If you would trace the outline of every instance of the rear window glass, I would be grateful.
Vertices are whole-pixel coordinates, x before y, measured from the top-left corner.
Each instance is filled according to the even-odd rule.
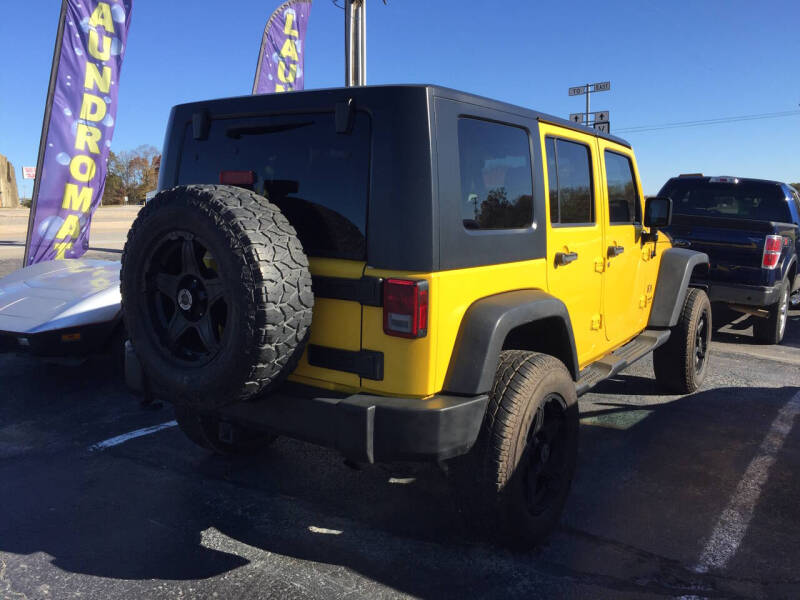
[[[675,179],[667,183],[660,195],[667,196],[673,200],[673,214],[745,219],[782,222],[790,221],[791,217],[785,196],[779,185],[756,182],[724,183],[712,183],[704,179]]]
[[[460,118],[458,124],[460,179],[461,177],[461,213],[463,225],[468,229],[514,229],[530,227],[533,221],[532,204],[532,176],[529,137],[524,129],[471,118]]]
[[[187,127],[179,172],[179,183],[219,183],[220,170],[252,170],[255,174],[255,183],[251,188],[278,206],[296,230],[306,253],[311,256],[364,260],[366,256],[366,228],[369,176],[370,121],[366,114],[357,112],[351,134],[336,133],[333,113],[213,120],[207,140],[194,140],[191,126]]]

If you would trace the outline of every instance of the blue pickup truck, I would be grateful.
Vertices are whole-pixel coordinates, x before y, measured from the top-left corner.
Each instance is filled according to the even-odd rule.
[[[764,343],[776,344],[782,341],[785,331],[791,294],[800,287],[798,272],[798,255],[800,251],[800,193],[785,183],[766,180],[729,177],[711,177],[699,175],[682,175],[669,179],[658,194],[672,199],[673,211],[672,225],[664,231],[672,238],[673,245],[706,253],[710,260],[709,269],[692,283],[706,289],[712,302],[724,303],[733,309],[757,317],[754,321],[754,336]]]

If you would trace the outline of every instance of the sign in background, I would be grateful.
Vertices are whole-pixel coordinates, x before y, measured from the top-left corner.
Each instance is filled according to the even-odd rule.
[[[102,197],[106,175],[106,166],[115,124],[120,71],[126,46],[133,0],[63,0],[40,149],[26,249],[25,265],[29,265],[48,260],[81,257],[88,248],[91,219]]]
[[[36,167],[27,167],[23,166],[22,169],[23,175],[23,179],[29,180],[31,179],[35,179],[36,173]]]
[[[265,28],[260,49],[253,89],[253,94],[260,94],[289,91],[304,89],[304,44],[312,0],[289,0],[278,7],[270,17]]]

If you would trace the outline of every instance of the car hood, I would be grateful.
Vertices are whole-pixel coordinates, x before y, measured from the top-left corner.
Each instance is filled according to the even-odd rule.
[[[121,300],[119,286],[120,262],[85,259],[71,259],[40,263],[20,270],[0,279],[0,331],[30,334],[110,321],[118,318],[121,313]]]

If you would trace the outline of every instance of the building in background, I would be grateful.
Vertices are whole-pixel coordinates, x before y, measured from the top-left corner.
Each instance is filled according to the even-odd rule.
[[[0,155],[0,208],[17,208],[19,205],[19,198],[15,171],[13,166],[4,155]]]

